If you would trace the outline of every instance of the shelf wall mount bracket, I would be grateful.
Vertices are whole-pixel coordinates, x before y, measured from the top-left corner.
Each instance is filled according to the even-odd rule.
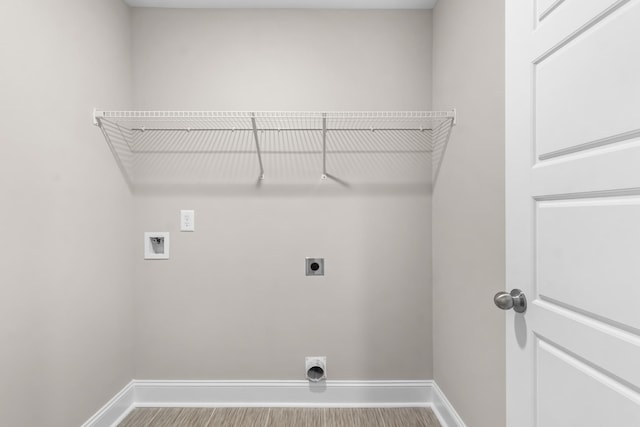
[[[252,112],[251,115],[252,129],[254,137],[260,170],[259,180],[264,180],[264,170],[260,147],[257,127],[256,120],[256,116],[254,112]]]
[[[93,116],[93,125],[96,126],[100,126],[100,118],[104,117],[104,113],[96,108],[94,108],[92,118]]]
[[[326,113],[322,113],[322,125],[323,153],[323,169],[321,177],[321,179],[327,179],[328,174],[327,173],[326,163],[327,145],[327,122]]]

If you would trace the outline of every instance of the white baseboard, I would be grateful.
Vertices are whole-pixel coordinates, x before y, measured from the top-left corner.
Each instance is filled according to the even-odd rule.
[[[122,420],[133,407],[388,407],[432,407],[443,427],[466,427],[437,385],[432,380],[422,381],[329,381],[311,384],[307,381],[171,381],[133,380],[106,405],[81,427],[112,427]]]
[[[136,406],[237,406],[276,407],[280,406],[331,407],[426,406],[431,399],[432,381],[329,381],[312,384],[305,380],[285,381],[154,381],[136,380]]]
[[[465,427],[467,426],[441,390],[437,383],[433,382],[432,385],[433,394],[432,407],[443,427]]]
[[[106,404],[88,420],[81,427],[109,427],[116,426],[135,406],[135,379],[128,384],[119,392]]]

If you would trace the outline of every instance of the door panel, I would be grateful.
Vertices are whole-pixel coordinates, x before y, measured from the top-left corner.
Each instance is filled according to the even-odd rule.
[[[561,349],[543,341],[538,341],[537,349],[538,371],[537,410],[539,425],[551,427],[586,426],[596,426],[637,427],[637,422],[640,417],[640,395],[610,375],[593,367]],[[575,396],[585,396],[581,399],[576,399]]]
[[[533,57],[540,58],[551,52],[606,17],[629,0],[562,0],[554,3],[534,25],[536,31],[534,52]]]
[[[637,57],[640,44],[640,32],[636,29],[640,23],[640,3],[620,8],[535,64],[535,129],[537,152],[541,159],[565,153],[570,149],[577,150],[576,146],[587,147],[608,142],[609,138],[639,130],[637,118],[640,110],[640,87],[632,84],[640,74],[640,62]],[[619,102],[627,98],[631,102]]]
[[[636,331],[631,330],[625,325],[613,323],[605,319],[601,319],[589,314],[583,314],[574,307],[565,307],[557,302],[540,299],[532,303],[531,311],[527,316],[529,321],[536,326],[535,337],[562,347],[566,351],[576,355],[580,355],[583,359],[618,378],[624,378],[625,382],[640,391],[640,369],[628,369],[634,366],[640,358],[640,339]],[[576,395],[577,401],[582,396]]]
[[[544,19],[552,13],[560,4],[564,2],[564,0],[539,0],[536,5],[536,16],[539,21]]]
[[[524,314],[507,312],[507,427],[640,427],[640,231],[640,0],[525,0],[506,2],[506,111],[507,289],[523,289],[530,305]]]
[[[612,143],[599,148],[583,151],[553,159],[540,162],[532,169],[532,185],[534,194],[543,195],[562,195],[556,198],[584,197],[588,194],[595,197],[599,191],[612,195],[612,189],[627,189],[640,188],[640,177],[637,171],[640,160],[640,138],[635,138],[624,142]],[[573,179],[566,179],[569,175]]]
[[[583,312],[624,324],[640,331],[640,310],[620,309],[624,301],[640,301],[640,229],[637,225],[640,217],[640,196],[601,198],[539,202],[538,206],[537,237],[538,252],[537,266],[538,270],[537,279],[538,295],[542,298],[548,298],[579,309]]]

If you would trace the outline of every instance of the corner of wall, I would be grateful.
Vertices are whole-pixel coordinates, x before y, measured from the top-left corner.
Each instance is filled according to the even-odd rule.
[[[504,2],[500,0],[484,2],[470,2],[462,0],[440,1],[434,10],[434,58],[433,89],[434,109],[456,107],[461,117],[453,130],[434,193],[433,232],[434,378],[466,423],[475,427],[497,427],[505,425],[505,332],[504,315],[492,305],[491,298],[496,291],[504,288],[505,253],[504,244]],[[460,306],[461,294],[469,304]]]

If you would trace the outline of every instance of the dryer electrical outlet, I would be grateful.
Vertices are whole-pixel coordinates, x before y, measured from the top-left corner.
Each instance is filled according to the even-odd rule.
[[[309,257],[305,259],[305,272],[306,276],[324,276],[324,258],[309,258]]]

